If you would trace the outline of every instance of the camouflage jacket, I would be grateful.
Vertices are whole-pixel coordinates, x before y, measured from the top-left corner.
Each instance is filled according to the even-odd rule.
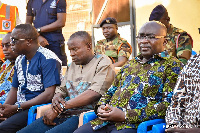
[[[105,39],[98,41],[97,42],[97,43],[95,47],[95,52],[99,54],[104,54],[111,58],[112,62],[114,63],[118,61],[118,57],[123,56],[127,57],[128,60],[131,54],[132,50],[132,49],[131,45],[127,42],[128,41],[120,37],[120,35],[118,35],[114,40],[107,42],[107,40]]]
[[[179,29],[175,27],[174,28],[172,24],[171,27],[173,29],[171,33],[166,35],[168,36],[168,42],[165,49],[167,50],[170,56],[173,56],[179,59],[182,63],[186,64],[187,62],[187,60],[189,60],[191,56],[192,50],[192,38],[186,33],[188,32],[186,32],[181,29]],[[177,40],[178,38],[178,42]]]

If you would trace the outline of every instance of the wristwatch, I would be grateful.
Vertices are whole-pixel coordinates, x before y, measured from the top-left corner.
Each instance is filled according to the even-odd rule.
[[[37,28],[37,31],[40,35],[41,31],[41,28]]]
[[[18,107],[17,112],[20,112],[24,110],[22,109],[20,104],[18,104]]]

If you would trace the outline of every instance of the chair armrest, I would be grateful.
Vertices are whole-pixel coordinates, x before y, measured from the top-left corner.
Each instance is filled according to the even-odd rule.
[[[165,133],[166,125],[166,123],[161,123],[159,124],[153,125],[152,130],[153,133]]]
[[[1,104],[4,104],[5,101],[0,101]]]
[[[97,118],[97,114],[96,116],[95,112],[87,112],[89,113],[85,113],[83,117],[83,124],[85,124],[94,119]]]
[[[145,121],[139,124],[138,128],[137,129],[137,133],[147,133],[147,130],[148,126],[152,126],[156,124],[164,123],[166,121],[163,119],[155,119],[153,120]]]
[[[36,105],[31,107],[28,112],[28,118],[27,125],[31,124],[36,118],[36,113],[37,111],[36,110],[38,109],[36,108],[44,105],[48,105],[46,104],[42,104],[40,105]],[[50,104],[49,102],[48,104]]]

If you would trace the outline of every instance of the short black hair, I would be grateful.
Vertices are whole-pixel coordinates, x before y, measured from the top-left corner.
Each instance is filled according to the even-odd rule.
[[[21,34],[24,38],[36,40],[34,39],[37,39],[38,35],[37,31],[34,26],[33,26],[30,24],[20,24],[16,26],[15,29],[18,29],[22,31]]]
[[[91,37],[89,33],[85,31],[78,31],[74,33],[73,33],[68,40],[69,41],[77,37],[81,38],[87,42],[85,43],[92,43],[92,41]]]

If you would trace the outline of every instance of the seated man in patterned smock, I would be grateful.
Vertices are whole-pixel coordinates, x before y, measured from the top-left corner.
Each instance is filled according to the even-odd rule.
[[[137,127],[141,122],[154,119],[161,118],[165,117],[166,110],[171,101],[172,92],[176,82],[179,73],[182,68],[182,64],[179,60],[174,57],[169,57],[164,50],[164,46],[167,42],[165,38],[167,33],[166,27],[162,23],[154,21],[152,21],[144,24],[140,30],[137,39],[140,52],[138,56],[131,60],[126,63],[122,68],[115,78],[114,82],[106,94],[102,96],[96,107],[95,111],[98,117],[94,120],[84,125],[75,131],[74,133],[103,133],[107,132],[128,133],[137,133]]]
[[[29,108],[35,105],[42,104],[50,102],[53,97],[57,85],[60,85],[61,71],[61,62],[55,53],[39,45],[38,40],[38,34],[36,30],[32,25],[28,24],[21,24],[16,26],[13,30],[11,34],[11,47],[13,51],[19,55],[15,61],[13,81],[12,86],[4,104],[0,104],[0,117],[7,117],[7,119],[0,123],[0,133],[14,133],[27,125],[28,113]]]
[[[184,67],[179,76],[177,82],[173,95],[171,104],[170,105],[167,110],[166,117],[166,132],[173,133],[200,133],[200,55],[194,55],[187,63]]]
[[[121,38],[117,31],[118,30],[117,23],[117,22],[115,18],[106,18],[101,22],[100,27],[102,27],[103,34],[106,39],[105,39],[98,41],[95,47],[95,52],[100,54],[104,54],[108,56],[112,61],[114,66],[116,67],[120,67],[124,65],[128,60],[131,54],[132,50],[132,48],[130,44],[125,39]]]
[[[165,48],[170,56],[173,56],[179,59],[182,63],[186,64],[188,59],[190,59],[192,52],[192,45],[193,41],[191,37],[187,32],[175,27],[173,27],[173,25],[168,22],[170,22],[170,18],[168,15],[167,9],[162,5],[159,5],[155,7],[151,13],[149,19],[149,21],[154,21],[152,20],[159,21],[165,25],[167,29],[168,43],[167,43]]]
[[[43,118],[38,119],[31,124],[26,127],[18,132],[19,133],[63,133],[71,133],[78,128],[79,121],[79,117],[80,113],[93,109],[94,104],[98,101],[101,96],[106,92],[111,85],[115,75],[114,68],[110,59],[105,55],[95,55],[92,46],[92,41],[91,37],[87,32],[83,31],[79,31],[72,34],[69,39],[67,44],[70,51],[70,55],[72,58],[72,62],[67,70],[63,81],[62,82],[60,87],[57,87],[56,92],[52,101],[52,108],[46,111]],[[69,99],[68,101],[64,100],[65,98]]]
[[[14,53],[11,48],[10,40],[11,32],[10,32],[5,35],[5,36],[2,40],[1,44],[6,61],[2,64],[0,71],[0,101],[5,101],[6,98],[12,86],[12,80],[14,73],[14,67],[15,59],[17,58],[18,54]]]

